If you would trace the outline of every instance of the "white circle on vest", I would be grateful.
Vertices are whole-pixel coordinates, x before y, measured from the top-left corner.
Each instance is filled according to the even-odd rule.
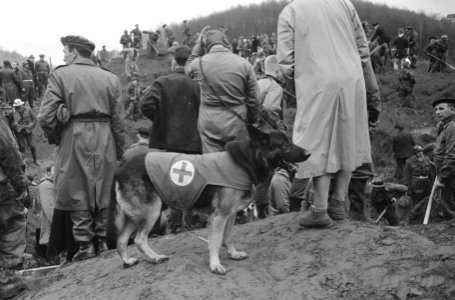
[[[173,183],[179,186],[185,186],[189,184],[193,181],[195,168],[193,164],[189,161],[185,160],[181,160],[176,162],[171,166],[170,173],[170,177]]]

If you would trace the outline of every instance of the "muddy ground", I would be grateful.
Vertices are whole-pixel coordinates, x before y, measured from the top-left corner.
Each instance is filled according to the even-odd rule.
[[[197,236],[207,238],[207,229],[150,239],[151,245],[157,252],[171,256],[169,261],[158,265],[150,264],[133,245],[128,249],[133,256],[139,258],[140,264],[125,270],[115,250],[96,258],[63,267],[43,277],[30,279],[30,290],[22,299],[324,299],[455,299],[455,224],[442,223],[426,228],[420,227],[408,228],[379,227],[351,221],[338,222],[332,229],[318,230],[301,229],[297,224],[299,213],[291,213],[236,226],[234,236],[238,249],[248,252],[249,258],[243,261],[231,261],[224,252],[220,258],[229,271],[225,276],[214,275],[208,270],[208,245]]]
[[[297,224],[298,214],[292,213],[236,226],[234,230],[238,246],[250,254],[246,261],[230,261],[223,252],[222,263],[230,270],[224,277],[211,274],[208,268],[208,246],[197,236],[207,237],[207,230],[202,230],[161,237],[151,240],[152,247],[159,252],[171,256],[169,261],[159,265],[152,265],[131,245],[130,252],[141,261],[139,265],[125,270],[114,250],[97,258],[63,267],[44,275],[27,276],[27,290],[18,298],[25,299],[184,299],[192,297],[198,299],[439,299],[455,299],[455,226],[449,223],[430,224],[426,227],[418,226],[394,228],[347,221],[337,223],[334,228],[325,230],[303,230]],[[403,108],[398,97],[398,74],[391,72],[378,76],[383,102],[383,111],[379,126],[372,131],[377,174],[391,181],[394,167],[390,141],[394,133],[393,125],[400,122],[410,129],[418,141],[424,144],[432,140],[436,123],[433,117],[431,100],[438,96],[455,96],[455,73],[427,74],[424,63],[420,63],[416,72],[417,78],[415,108]],[[144,87],[155,78],[169,71],[170,57],[152,58],[145,56],[140,57],[138,64],[143,74],[140,84]],[[53,157],[53,146],[49,146],[41,130],[36,126],[36,136],[40,166],[31,165],[29,152],[27,173],[41,178],[44,167]],[[27,252],[33,254],[34,231],[38,223],[39,209],[38,203],[28,216]],[[151,125],[149,121],[127,122],[128,144],[134,143],[134,128]],[[116,60],[108,67],[119,76],[126,90],[126,81],[121,60]],[[46,261],[32,259],[27,267],[46,266]],[[294,113],[291,107],[286,113],[289,120]],[[31,187],[32,194],[37,197],[36,187]]]

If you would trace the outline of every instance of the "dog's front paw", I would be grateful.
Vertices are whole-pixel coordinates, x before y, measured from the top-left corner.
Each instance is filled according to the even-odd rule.
[[[226,274],[226,270],[222,265],[218,264],[215,264],[210,266],[211,272],[217,274],[221,275],[225,275]]]
[[[150,260],[152,264],[158,264],[169,260],[169,257],[164,255],[159,255],[157,256],[150,259]]]
[[[236,252],[228,253],[230,259],[235,260],[242,260],[247,258],[248,256],[249,255],[245,252],[240,252],[234,251]]]
[[[138,264],[139,260],[135,258],[129,258],[126,260],[124,260],[123,265],[124,268],[128,268],[137,264]]]

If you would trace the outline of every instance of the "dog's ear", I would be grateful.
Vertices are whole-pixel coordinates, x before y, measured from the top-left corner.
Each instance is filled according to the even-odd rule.
[[[270,138],[268,134],[262,131],[251,125],[247,125],[248,133],[251,140],[258,143],[260,145],[268,145],[270,142]]]

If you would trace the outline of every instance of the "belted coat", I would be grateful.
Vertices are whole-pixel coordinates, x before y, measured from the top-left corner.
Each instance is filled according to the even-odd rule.
[[[124,140],[123,123],[120,117],[121,88],[118,77],[112,73],[97,66],[90,59],[79,57],[72,64],[58,67],[50,74],[48,86],[43,98],[38,117],[38,121],[43,130],[48,136],[52,136],[58,144],[55,153],[54,179],[55,189],[55,208],[61,210],[94,210],[96,205],[99,209],[107,208],[111,195],[111,186],[117,161],[123,156]]]

